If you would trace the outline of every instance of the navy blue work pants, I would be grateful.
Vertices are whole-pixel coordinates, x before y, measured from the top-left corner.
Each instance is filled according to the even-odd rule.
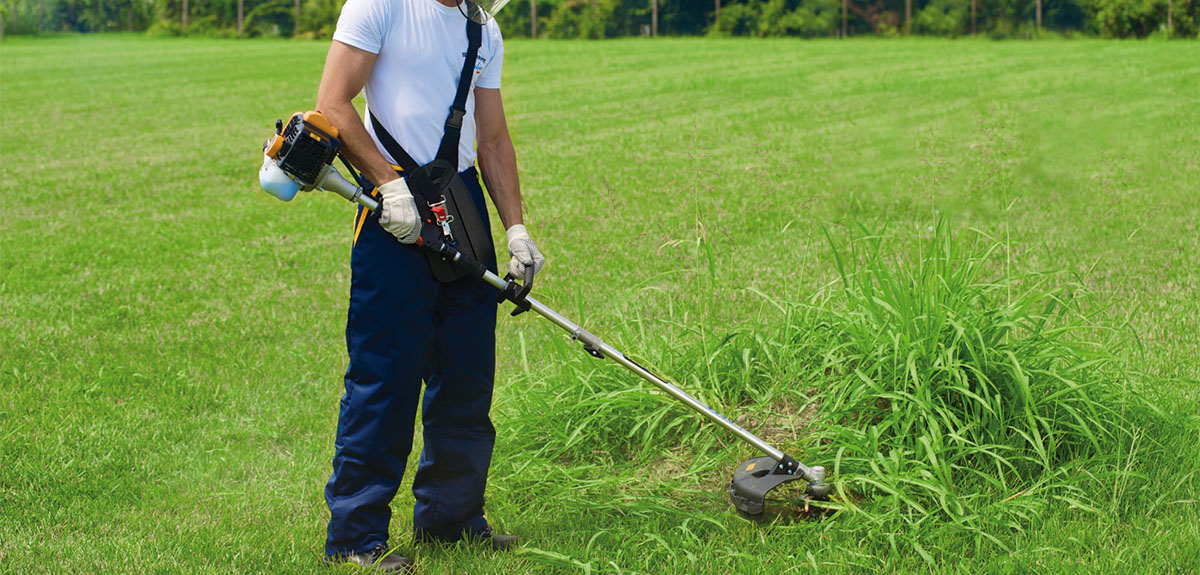
[[[489,417],[494,378],[496,301],[495,290],[475,277],[444,284],[435,280],[421,249],[400,243],[372,218],[360,213],[355,222],[355,242],[351,257],[352,278],[346,333],[349,362],[338,422],[333,471],[324,492],[331,515],[327,531],[326,554],[335,555],[363,552],[387,541],[390,516],[389,504],[398,491],[412,446],[416,413],[423,381],[426,389],[421,403],[424,446],[412,487],[416,500],[413,516],[414,536],[452,541],[481,532],[487,525],[483,515],[485,485],[496,433]],[[471,192],[487,229],[487,211],[477,174],[473,168],[461,174]],[[485,263],[494,271],[496,266],[494,254],[487,254]]]

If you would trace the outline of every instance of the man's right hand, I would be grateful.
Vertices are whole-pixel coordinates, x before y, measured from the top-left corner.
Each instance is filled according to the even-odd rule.
[[[397,238],[402,244],[414,244],[420,236],[421,226],[416,203],[403,178],[396,178],[378,186],[382,198],[379,222],[382,227]]]

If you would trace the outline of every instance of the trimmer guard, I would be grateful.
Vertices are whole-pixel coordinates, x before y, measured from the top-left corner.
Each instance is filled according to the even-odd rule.
[[[749,519],[760,520],[763,516],[765,505],[765,497],[768,492],[784,483],[806,479],[800,473],[790,474],[786,473],[775,459],[763,456],[750,459],[742,463],[735,472],[730,484],[730,494],[732,502],[740,514]],[[827,484],[812,485],[811,482],[806,497],[822,499],[829,491]]]

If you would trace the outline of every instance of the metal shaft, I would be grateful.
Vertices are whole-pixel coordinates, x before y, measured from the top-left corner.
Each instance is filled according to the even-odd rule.
[[[581,341],[587,348],[597,351],[605,357],[613,360],[635,373],[685,404],[690,408],[718,424],[777,461],[783,461],[786,456],[783,452],[722,415],[669,382],[653,374],[598,337],[531,297],[526,297],[530,309],[570,333],[572,338]],[[489,271],[482,276],[486,282],[499,289],[504,289],[508,281]],[[809,471],[804,467],[803,472]]]
[[[331,165],[327,165],[319,179],[318,188],[333,192],[354,203],[360,204],[370,211],[375,211],[379,206],[379,202],[364,192],[362,188],[346,179]]]

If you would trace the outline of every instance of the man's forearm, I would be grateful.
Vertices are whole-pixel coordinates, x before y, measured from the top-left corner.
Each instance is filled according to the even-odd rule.
[[[505,229],[523,223],[522,212],[522,201],[518,177],[515,151],[510,137],[506,133],[491,142],[480,143],[478,150],[479,163],[486,188],[499,214]]]
[[[366,130],[361,116],[350,101],[323,101],[319,99],[317,104],[318,108],[338,130],[341,143],[341,150],[353,166],[359,170],[376,186],[392,180],[398,177],[395,171],[377,149],[370,135]]]

